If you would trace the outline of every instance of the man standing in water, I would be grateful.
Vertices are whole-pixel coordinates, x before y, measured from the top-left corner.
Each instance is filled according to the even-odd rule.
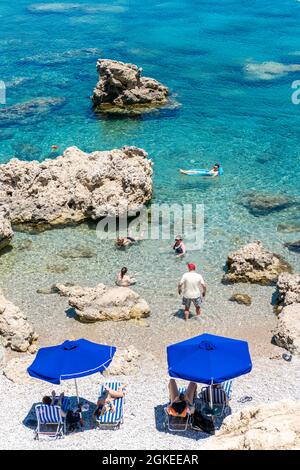
[[[189,320],[189,315],[191,303],[193,303],[196,309],[196,314],[199,316],[201,312],[201,306],[207,290],[206,285],[203,278],[200,274],[196,272],[196,265],[192,263],[187,263],[188,272],[183,275],[181,280],[178,286],[178,291],[183,297],[182,302],[184,306],[184,314],[185,320]]]

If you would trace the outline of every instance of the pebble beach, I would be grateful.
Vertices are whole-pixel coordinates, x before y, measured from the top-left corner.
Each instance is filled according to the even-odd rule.
[[[212,437],[205,433],[189,431],[184,433],[171,433],[166,431],[164,425],[164,413],[163,408],[167,403],[167,388],[168,380],[166,372],[166,364],[159,362],[148,356],[141,361],[141,371],[133,376],[122,376],[113,378],[128,384],[125,403],[124,422],[120,429],[116,432],[99,429],[95,429],[88,412],[85,418],[84,430],[74,432],[59,440],[51,440],[47,437],[40,441],[33,440],[32,408],[33,404],[39,402],[42,395],[49,393],[49,386],[42,382],[23,385],[14,384],[2,376],[0,380],[0,389],[3,405],[0,412],[0,420],[5,423],[0,432],[0,449],[90,449],[99,450],[103,449],[120,450],[136,449],[161,450],[165,449],[192,450],[204,449]],[[251,406],[281,400],[285,398],[300,400],[299,383],[299,360],[295,359],[289,363],[281,359],[273,359],[256,357],[253,361],[253,370],[251,374],[234,380],[231,408],[233,413]],[[92,406],[95,402],[100,384],[105,380],[97,375],[79,380],[78,384],[81,397]],[[74,385],[72,381],[64,383],[62,389],[74,399]],[[242,404],[238,400],[245,396],[251,396],[253,401]],[[26,420],[27,426],[22,423]]]
[[[0,83],[0,399],[0,449],[197,450],[219,446],[215,437],[202,432],[171,433],[166,429],[164,409],[168,400],[168,369],[166,349],[169,345],[206,333],[247,341],[253,366],[252,372],[234,379],[230,411],[233,416],[253,406],[265,410],[266,405],[292,399],[287,417],[290,436],[285,438],[276,418],[270,425],[266,415],[253,441],[232,444],[234,448],[271,447],[261,436],[266,429],[279,434],[278,448],[300,447],[300,428],[293,420],[293,404],[299,408],[300,392],[300,331],[299,326],[300,274],[299,110],[291,94],[300,75],[299,48],[300,2],[294,0],[241,2],[237,0],[218,0],[212,3],[205,0],[135,0],[59,2],[2,1],[0,7],[4,37],[0,39],[1,68]],[[116,347],[118,352],[134,350],[137,357],[116,373],[95,374],[78,380],[80,398],[90,406],[84,414],[84,426],[59,439],[33,439],[36,422],[34,406],[51,393],[52,385],[29,377],[26,371],[38,349],[81,338]],[[98,223],[103,217],[124,215],[126,209],[146,208],[148,222],[152,220],[155,206],[202,207],[201,222],[190,221],[174,234],[175,221],[171,220],[169,237],[147,237],[122,250],[116,247],[116,238],[99,237]],[[92,419],[100,386],[109,379],[127,383],[124,422],[116,432],[96,429]],[[189,263],[194,263],[208,286],[200,316],[196,316],[192,306],[190,320],[185,321],[178,284]],[[131,293],[114,304],[117,274],[124,265],[136,280]],[[211,169],[218,161],[222,170],[216,178],[182,174],[181,169]],[[183,257],[176,257],[171,246],[180,231],[189,250]],[[58,395],[63,391],[76,405],[74,382],[65,381],[54,389]],[[194,234],[203,234],[203,242],[194,249],[189,248]]]

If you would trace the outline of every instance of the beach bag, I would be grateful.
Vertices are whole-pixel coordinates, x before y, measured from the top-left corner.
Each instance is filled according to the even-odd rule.
[[[73,411],[68,409],[66,417],[66,421],[69,427],[69,430],[73,430],[77,428],[80,422],[80,415],[79,410]]]
[[[196,409],[194,413],[192,416],[192,423],[191,425],[192,429],[210,434],[215,434],[215,429],[213,421],[211,418],[205,417],[197,410]]]

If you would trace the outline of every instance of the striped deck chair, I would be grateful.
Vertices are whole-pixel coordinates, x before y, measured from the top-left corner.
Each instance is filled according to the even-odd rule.
[[[227,396],[229,402],[231,400],[232,396],[232,386],[233,380],[227,380],[227,381],[222,383],[222,386]]]
[[[114,400],[114,405],[116,409],[115,412],[109,411],[100,416],[95,418],[98,426],[98,428],[113,429],[118,429],[123,422],[124,405],[125,401],[125,397]],[[100,389],[99,398],[104,391],[105,386],[112,389],[112,390],[116,390],[123,384],[116,382],[109,382],[102,385]]]
[[[47,405],[43,404],[37,404],[35,408],[37,420],[37,427],[35,433],[35,439],[38,440],[40,435],[45,435],[56,438],[61,437],[66,433],[66,419],[62,415],[60,406]]]
[[[170,415],[168,411],[168,407],[171,403],[170,401],[167,406],[164,408],[165,416],[165,428],[172,432],[183,432],[187,430],[191,420],[191,415],[187,413],[186,417],[176,416]],[[178,391],[179,391],[179,394],[183,393],[184,395],[186,391],[186,387],[180,387]]]
[[[204,416],[208,416],[213,418],[216,417],[224,417],[228,406],[229,398],[226,391],[231,394],[231,384],[224,383],[221,387],[216,388],[212,387],[212,398],[210,395],[210,387],[208,386],[203,388],[200,395],[201,407],[201,414]]]

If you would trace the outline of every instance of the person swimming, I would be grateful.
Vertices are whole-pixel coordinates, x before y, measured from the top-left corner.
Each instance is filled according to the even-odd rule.
[[[208,176],[215,177],[220,175],[220,171],[221,165],[217,163],[216,163],[211,170],[207,170],[203,173],[204,170],[195,169],[189,170],[185,170],[179,169],[180,173],[188,175],[193,175]]]

